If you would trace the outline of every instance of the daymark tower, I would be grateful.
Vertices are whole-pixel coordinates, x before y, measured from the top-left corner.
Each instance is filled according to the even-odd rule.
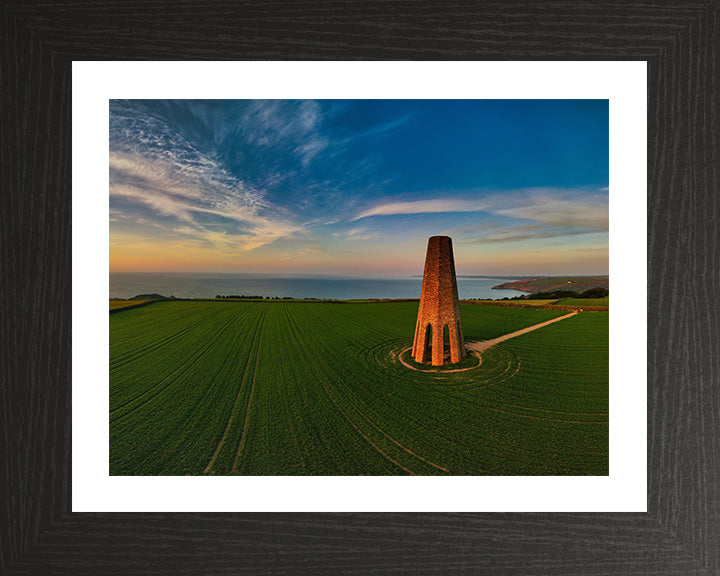
[[[450,363],[456,363],[464,358],[465,349],[460,318],[456,277],[451,237],[445,236],[429,237],[412,355],[416,361],[422,363],[430,358],[434,366],[442,365],[444,361],[444,328],[448,327],[450,350]]]

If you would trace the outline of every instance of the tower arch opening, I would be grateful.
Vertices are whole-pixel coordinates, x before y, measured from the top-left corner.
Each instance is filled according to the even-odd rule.
[[[424,350],[423,359],[431,357],[432,351],[432,335],[433,331],[432,324],[427,324],[425,333],[424,346]]]

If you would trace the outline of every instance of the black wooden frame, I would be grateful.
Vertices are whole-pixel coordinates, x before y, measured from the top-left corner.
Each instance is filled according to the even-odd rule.
[[[489,1],[288,1],[108,0],[101,2],[7,0],[0,7],[0,464],[0,572],[10,574],[209,574],[342,573],[623,574],[720,574],[720,253],[717,234],[720,199],[720,1],[606,0],[531,2],[527,0]],[[71,513],[71,61],[142,59],[557,60],[646,60],[648,66],[648,513],[600,514],[103,514]]]

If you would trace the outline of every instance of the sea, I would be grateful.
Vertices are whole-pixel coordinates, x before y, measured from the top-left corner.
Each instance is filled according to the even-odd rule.
[[[367,278],[328,276],[263,275],[222,273],[142,273],[116,272],[110,274],[110,298],[130,298],[139,294],[157,293],[167,297],[186,298],[212,298],[218,295],[254,295],[266,297],[289,297],[297,299],[311,298],[344,300],[351,299],[411,299],[420,297],[422,277]],[[515,279],[499,277],[457,277],[459,299],[498,299],[519,295],[523,292],[512,290],[492,290],[493,286]]]

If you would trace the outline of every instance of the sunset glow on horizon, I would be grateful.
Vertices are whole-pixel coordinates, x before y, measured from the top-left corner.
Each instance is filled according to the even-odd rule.
[[[277,274],[320,274],[379,277],[421,275],[428,236],[452,236],[458,275],[599,275],[608,273],[608,100],[364,100],[276,101],[254,100],[111,100],[110,107],[110,272],[181,272]]]

